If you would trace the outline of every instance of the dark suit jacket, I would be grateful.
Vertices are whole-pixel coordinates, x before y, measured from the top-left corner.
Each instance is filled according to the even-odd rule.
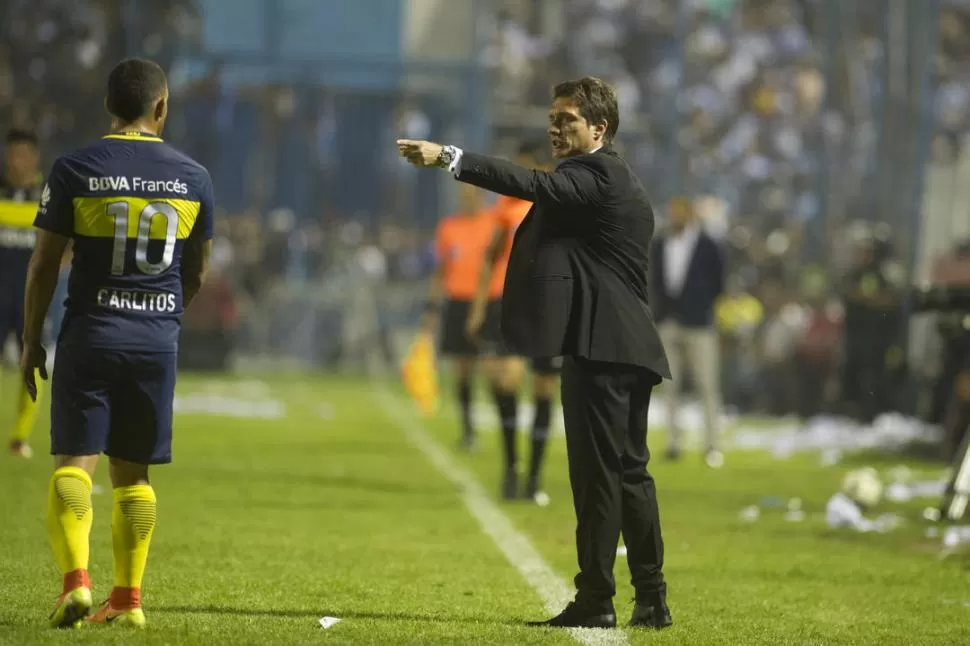
[[[686,327],[707,327],[713,325],[715,301],[723,293],[725,278],[722,252],[715,241],[704,232],[700,232],[689,264],[681,294],[673,294],[668,291],[665,272],[666,236],[659,236],[654,243],[651,268],[651,295],[656,321],[661,322],[669,318]]]
[[[529,170],[506,161],[474,153],[464,153],[458,179],[485,189],[533,202],[533,206],[515,234],[503,293],[502,330],[506,341],[516,353],[532,357],[569,356],[643,367],[662,377],[670,377],[666,356],[648,306],[647,272],[650,242],[654,229],[654,214],[641,184],[624,160],[615,152],[606,147],[594,153],[568,158],[551,172]]]

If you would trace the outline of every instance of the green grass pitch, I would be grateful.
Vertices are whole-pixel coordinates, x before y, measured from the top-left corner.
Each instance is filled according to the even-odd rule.
[[[266,378],[265,394],[221,380],[183,376],[179,394],[236,395],[221,405],[237,411],[266,396],[285,404],[283,417],[262,419],[183,412],[176,417],[175,463],[152,472],[160,507],[143,596],[149,627],[142,633],[90,626],[69,633],[49,630],[45,619],[61,586],[43,526],[50,464],[43,416],[34,437],[35,457],[28,462],[0,455],[0,644],[365,644],[394,645],[477,644],[577,644],[566,632],[525,627],[523,622],[547,617],[542,601],[465,508],[462,495],[407,438],[367,380],[350,378]],[[926,539],[919,512],[926,501],[885,508],[903,512],[910,522],[887,536],[829,532],[817,516],[849,465],[820,466],[817,454],[779,461],[763,453],[728,453],[725,469],[710,472],[695,454],[676,465],[655,462],[666,543],[666,571],[675,626],[660,634],[623,629],[629,644],[826,644],[970,644],[970,571],[965,557],[939,558],[940,539]],[[574,575],[573,522],[562,435],[553,437],[545,479],[552,505],[498,504],[545,560],[566,582]],[[455,452],[455,420],[445,414],[419,423],[493,495],[499,488],[499,434],[483,434],[482,451],[471,457]],[[110,489],[105,468],[97,475],[91,565],[96,601],[106,597],[111,587]],[[756,523],[739,520],[738,510],[769,495],[802,498],[809,518],[794,524],[768,511]],[[623,558],[617,564],[619,619],[628,620],[632,595]],[[0,428],[8,428],[13,416],[12,379],[8,375],[0,402]],[[317,622],[326,614],[343,620],[326,631]],[[660,452],[663,438],[655,433],[650,444]]]

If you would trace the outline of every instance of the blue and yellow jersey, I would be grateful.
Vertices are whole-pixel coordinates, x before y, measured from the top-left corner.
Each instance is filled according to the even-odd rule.
[[[42,178],[39,177],[35,187],[25,188],[15,188],[0,182],[0,309],[22,309],[27,268],[36,237],[33,225],[41,190]]]
[[[123,350],[175,352],[183,307],[180,265],[183,247],[190,235],[211,239],[213,232],[213,189],[207,169],[158,138],[140,133],[110,134],[94,145],[57,159],[42,191],[34,226],[74,239],[74,248],[65,315],[58,344]]]

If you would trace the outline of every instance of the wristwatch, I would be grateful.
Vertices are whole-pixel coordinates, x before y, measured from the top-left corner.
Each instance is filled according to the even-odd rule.
[[[444,145],[438,157],[438,166],[445,169],[448,169],[454,161],[457,155],[457,152],[454,146],[448,145]]]

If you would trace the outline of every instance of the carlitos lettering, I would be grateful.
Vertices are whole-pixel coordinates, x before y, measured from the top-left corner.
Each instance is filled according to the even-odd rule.
[[[97,291],[97,305],[119,310],[138,312],[175,313],[177,306],[175,294],[164,292],[150,292],[119,290],[102,288]]]

